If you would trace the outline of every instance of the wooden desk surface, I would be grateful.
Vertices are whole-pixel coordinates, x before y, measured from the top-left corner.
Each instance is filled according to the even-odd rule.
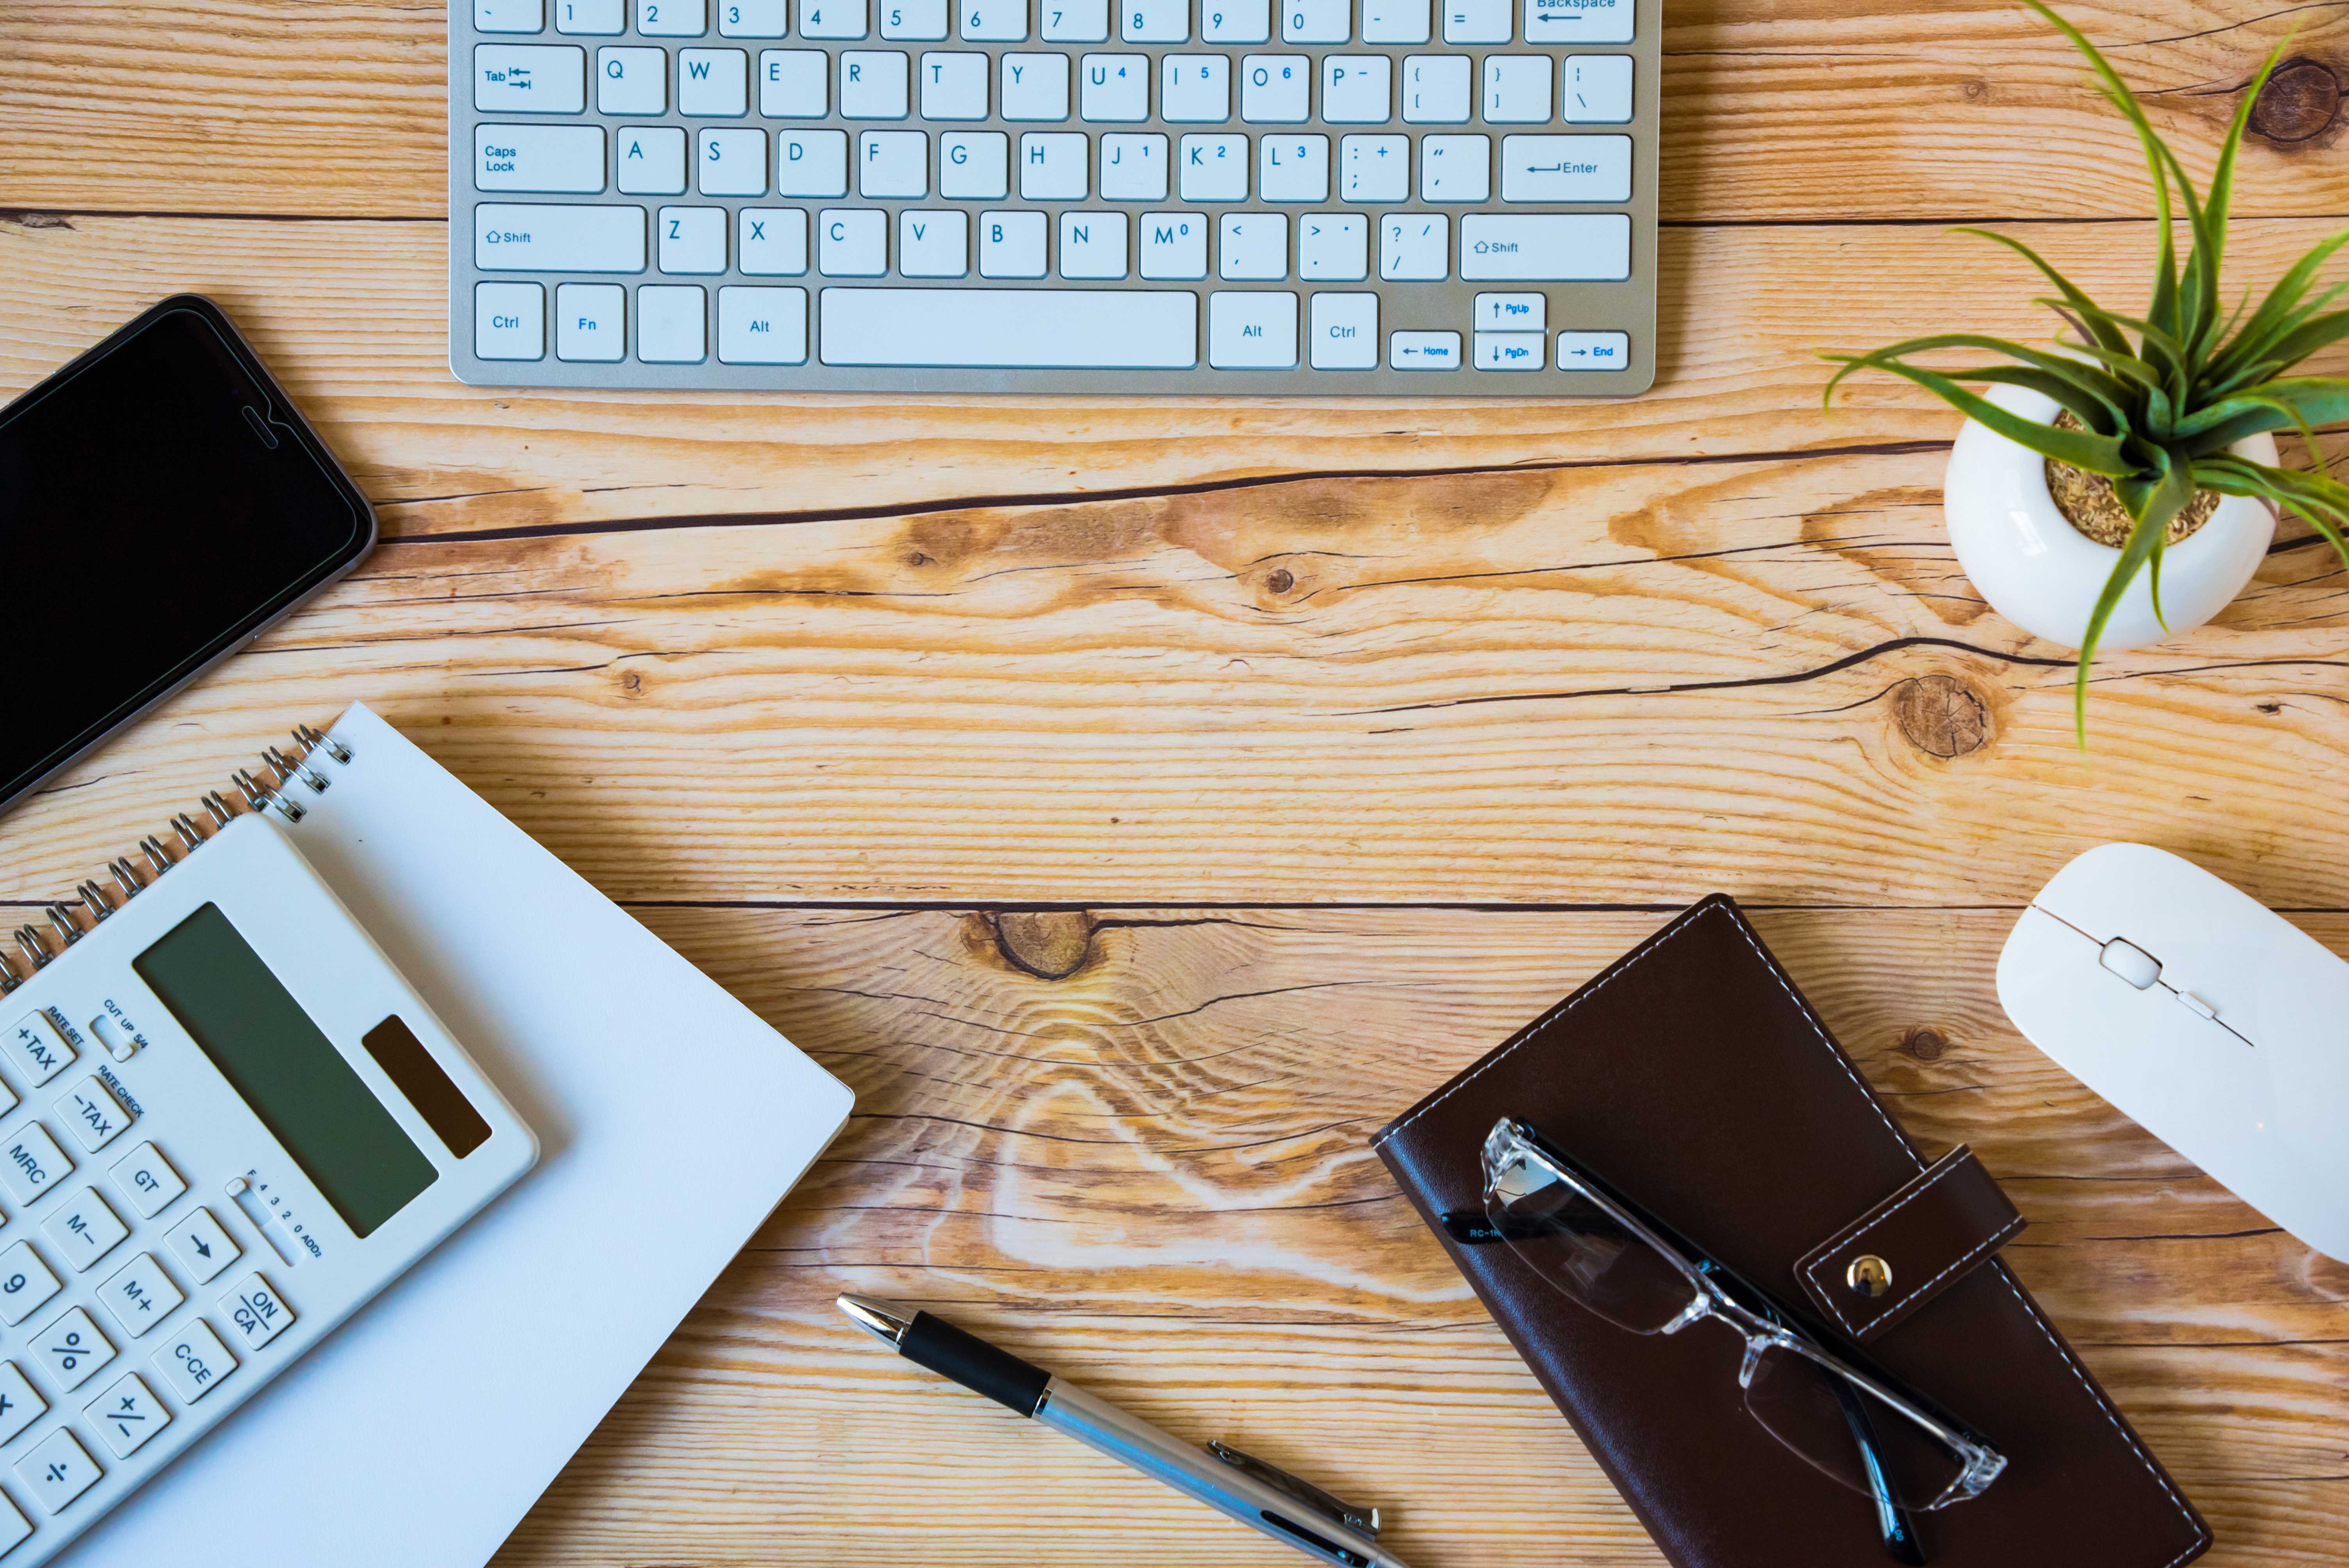
[[[433,0],[0,0],[0,393],[13,394],[162,294],[201,289],[237,317],[381,508],[386,542],[353,578],[0,824],[0,901],[64,891],[286,729],[362,697],[857,1088],[858,1115],[517,1531],[500,1563],[1282,1564],[1302,1560],[874,1351],[829,1305],[843,1288],[938,1304],[1190,1438],[1223,1436],[1387,1511],[1394,1548],[1418,1566],[1655,1563],[1657,1554],[1365,1149],[1381,1122],[1704,892],[1732,891],[1922,1144],[1972,1143],[2032,1222],[2007,1256],[2216,1525],[2215,1564],[2337,1562],[2349,1521],[2349,1268],[2312,1254],[2052,1068],[2013,1032],[1992,995],[1992,959],[2020,903],[2076,851],[2125,837],[2187,852],[2349,954],[2349,829],[2337,807],[2349,730],[2349,613],[2337,564],[2291,525],[2251,590],[2210,628],[2099,665],[2090,761],[2070,744],[2067,660],[1989,613],[1954,567],[1937,489],[1954,418],[1918,394],[1869,383],[1823,414],[1815,351],[1961,325],[2042,336],[2023,269],[1945,224],[2010,223],[2123,309],[2141,299],[2150,244],[2142,164],[2060,40],[2004,3],[1693,0],[1667,21],[1661,384],[1628,404],[505,395],[456,385],[444,364],[443,9]],[[2349,211],[2333,66],[2349,55],[2343,7],[2074,5],[2198,169],[2282,27],[2302,33],[2243,161],[2233,277],[2261,284]],[[88,598],[93,635],[171,583],[170,551],[111,584],[9,584]],[[15,680],[59,678],[74,650],[17,647]]]

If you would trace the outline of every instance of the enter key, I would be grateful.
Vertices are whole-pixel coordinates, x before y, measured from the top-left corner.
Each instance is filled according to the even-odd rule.
[[[1508,202],[1621,202],[1630,199],[1632,139],[1623,135],[1512,135],[1502,139],[1502,199]]]

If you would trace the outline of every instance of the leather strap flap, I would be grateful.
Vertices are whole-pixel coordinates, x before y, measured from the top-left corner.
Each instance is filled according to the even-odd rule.
[[[1830,1319],[1863,1343],[1871,1340],[1918,1309],[1992,1254],[2023,1226],[2024,1221],[1967,1146],[1961,1146],[1797,1261],[1795,1274],[1806,1292]]]

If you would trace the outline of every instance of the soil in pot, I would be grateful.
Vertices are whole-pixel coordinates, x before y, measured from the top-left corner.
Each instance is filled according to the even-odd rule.
[[[2095,542],[2116,550],[2124,545],[2136,522],[2116,496],[2110,479],[2049,459],[2044,463],[2047,488],[2059,511],[2076,531]],[[2166,543],[2173,547],[2192,535],[2214,512],[2221,498],[2215,492],[2199,490],[2169,525]],[[2056,428],[2071,430],[2085,429],[2083,423],[2066,408],[2054,420]]]

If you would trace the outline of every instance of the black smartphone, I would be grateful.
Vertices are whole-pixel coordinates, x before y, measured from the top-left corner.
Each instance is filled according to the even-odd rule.
[[[0,411],[0,564],[11,587],[10,642],[38,675],[12,683],[0,731],[0,810],[229,655],[357,563],[376,542],[376,519],[367,500],[215,304],[192,294],[163,300]]]

